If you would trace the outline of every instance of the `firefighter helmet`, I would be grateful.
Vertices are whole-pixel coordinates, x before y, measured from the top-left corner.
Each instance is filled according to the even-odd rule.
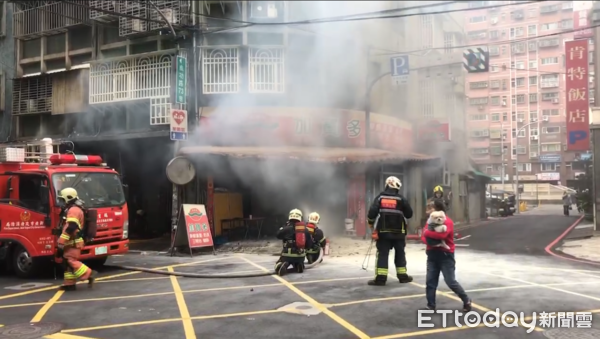
[[[391,176],[387,178],[385,182],[386,187],[394,188],[399,190],[402,186],[402,184],[400,180],[396,177],[395,176]]]
[[[437,186],[433,189],[434,194],[435,193],[439,192],[442,193],[443,193],[443,189],[442,186],[439,185]]]
[[[302,221],[302,212],[298,209],[294,209],[289,212],[289,216],[288,218],[289,220],[293,220]]]
[[[61,190],[59,194],[60,198],[64,199],[66,203],[67,202],[68,203],[74,200],[78,199],[78,194],[76,190],[73,188],[69,187]]]
[[[320,216],[317,212],[313,212],[311,213],[310,213],[308,218],[309,222],[309,223],[318,224],[320,220]]]

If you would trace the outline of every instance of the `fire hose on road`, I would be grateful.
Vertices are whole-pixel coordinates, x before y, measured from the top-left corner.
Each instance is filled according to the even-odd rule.
[[[175,276],[191,278],[212,279],[226,279],[245,278],[269,276],[277,273],[275,271],[256,273],[233,275],[209,274],[188,273],[180,272],[172,272],[154,269],[139,267],[128,266],[112,265],[105,265],[105,267],[110,268],[121,270],[141,272],[155,274],[171,276]],[[322,262],[324,254],[323,248],[320,248],[319,256],[317,260],[311,264],[305,265],[305,269],[310,269],[315,267]]]

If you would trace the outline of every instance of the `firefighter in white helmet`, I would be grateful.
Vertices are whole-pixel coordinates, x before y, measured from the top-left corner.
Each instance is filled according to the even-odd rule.
[[[309,248],[307,248],[306,255],[308,263],[311,264],[315,262],[318,258],[321,250],[325,248],[327,241],[322,230],[318,226],[321,217],[317,212],[313,212],[309,214],[307,227],[312,238],[313,246]]]
[[[63,189],[59,192],[59,196],[65,203],[62,215],[64,215],[62,228],[62,232],[57,242],[56,263],[62,263],[64,268],[64,282],[60,289],[67,291],[71,291],[75,290],[77,281],[83,281],[88,280],[90,287],[93,285],[96,273],[79,260],[82,248],[84,247],[83,230],[85,219],[85,213],[83,207],[83,202],[79,200],[77,192],[74,188],[69,187]]]
[[[304,273],[304,263],[306,256],[306,249],[312,247],[311,237],[306,225],[302,220],[303,214],[299,209],[294,209],[289,212],[288,221],[285,226],[280,228],[277,234],[277,238],[283,241],[283,248],[279,259],[276,263],[275,268],[276,274],[282,276],[288,272],[288,268],[291,264],[296,272],[300,273]]]
[[[391,176],[385,180],[385,189],[374,200],[368,212],[367,220],[372,232],[372,238],[376,241],[377,253],[376,273],[375,279],[368,282],[369,285],[380,286],[385,286],[388,275],[388,259],[390,250],[394,249],[395,254],[394,259],[397,277],[400,283],[408,283],[413,281],[412,277],[407,274],[405,249],[406,243],[407,225],[405,221],[413,216],[413,211],[408,201],[400,194],[401,182],[397,177]]]

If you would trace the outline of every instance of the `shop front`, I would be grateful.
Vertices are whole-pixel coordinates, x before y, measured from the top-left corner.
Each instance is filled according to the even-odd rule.
[[[418,203],[420,179],[407,184],[407,177],[420,177],[419,163],[431,160],[431,156],[412,152],[412,130],[410,124],[392,117],[372,113],[371,126],[374,148],[364,148],[364,112],[342,110],[266,107],[260,108],[206,107],[201,110],[199,134],[182,147],[177,154],[191,159],[196,167],[197,178],[183,189],[182,202],[205,204],[214,235],[228,241],[234,238],[249,239],[272,235],[286,220],[288,211],[299,207],[306,215],[314,210],[321,214],[323,228],[329,233],[344,233],[350,220],[355,236],[363,236],[367,233],[366,216],[369,205],[382,189],[385,177],[393,175],[403,180],[403,194]]]

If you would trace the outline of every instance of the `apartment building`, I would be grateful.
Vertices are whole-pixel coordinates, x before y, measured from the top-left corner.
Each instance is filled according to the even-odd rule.
[[[4,1],[0,2],[0,142],[8,140],[10,136],[12,116],[10,112],[11,98],[12,88],[10,80],[14,75],[14,40],[12,37],[12,28],[10,24],[10,19],[12,12],[13,5]]]
[[[564,43],[573,39],[573,1],[554,2],[548,1],[526,4],[510,1],[472,1],[469,6],[473,9],[465,14],[465,23],[469,44],[480,44],[488,48],[490,56],[490,73],[468,74],[466,83],[469,144],[470,156],[497,180],[512,181],[518,170],[520,181],[536,181],[565,182],[584,171],[582,164],[576,161],[580,155],[566,150],[565,75],[565,56]],[[593,83],[593,70],[590,66],[590,85]],[[593,88],[590,92],[590,104],[593,104]],[[589,63],[593,63],[591,51]]]

